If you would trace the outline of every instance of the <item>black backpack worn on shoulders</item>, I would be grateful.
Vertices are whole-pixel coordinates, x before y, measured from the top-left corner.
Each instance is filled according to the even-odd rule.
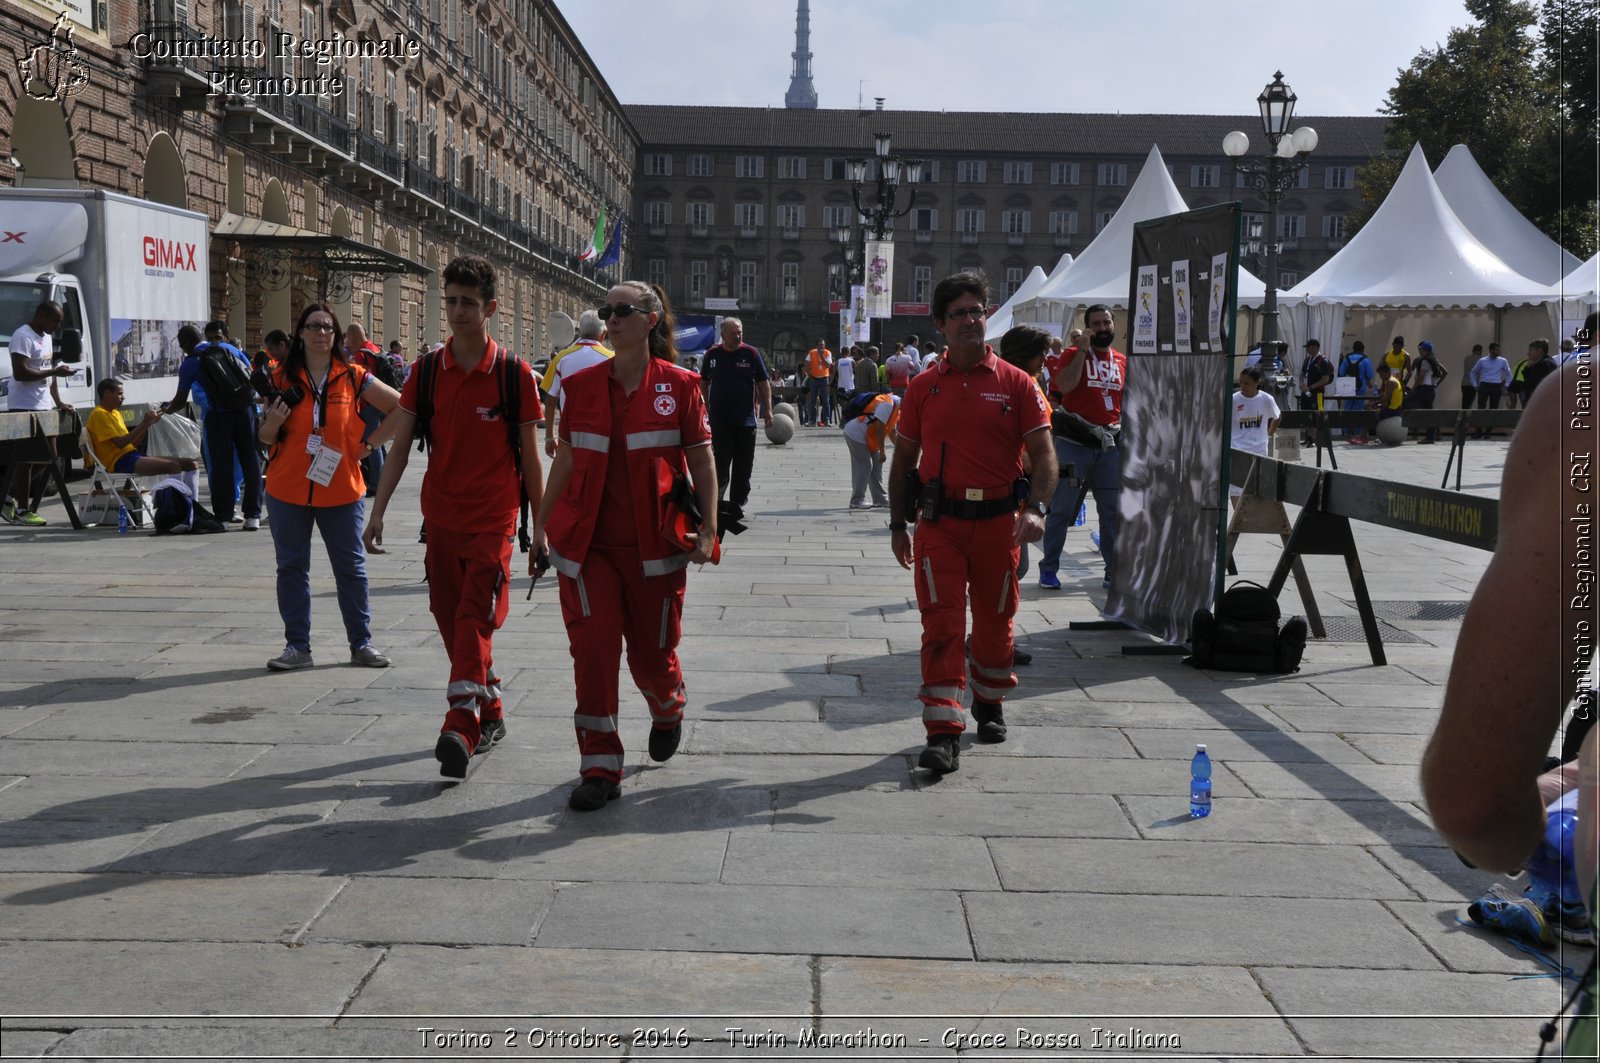
[[[499,388],[499,402],[495,410],[499,412],[507,429],[509,446],[520,495],[520,522],[518,536],[521,552],[526,553],[531,549],[531,537],[528,529],[529,503],[522,475],[522,453],[520,427],[521,389],[520,359],[502,350],[497,352],[491,372],[495,373]],[[414,434],[418,451],[426,453],[432,447],[431,420],[434,410],[434,395],[444,353],[441,348],[425,355],[413,366],[413,373],[418,375],[416,423]]]
[[[841,426],[846,425],[857,418],[866,415],[867,407],[882,393],[872,389],[868,389],[857,393],[845,404],[841,412],[840,422]]]
[[[242,410],[254,403],[255,394],[248,371],[228,346],[217,343],[208,343],[197,348],[203,385],[213,408],[231,412]]]
[[[1184,663],[1199,668],[1271,674],[1288,674],[1299,670],[1309,629],[1304,619],[1295,615],[1279,626],[1280,611],[1276,600],[1263,586],[1240,580],[1224,593],[1216,615],[1205,609],[1197,610],[1192,620],[1191,653]]]

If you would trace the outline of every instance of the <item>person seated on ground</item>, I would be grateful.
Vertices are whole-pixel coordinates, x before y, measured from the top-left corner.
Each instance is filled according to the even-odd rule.
[[[1401,416],[1404,397],[1404,388],[1386,361],[1376,366],[1377,380],[1374,395],[1366,401],[1367,408],[1378,410],[1380,422]]]
[[[197,464],[196,460],[149,456],[137,449],[150,430],[164,416],[159,407],[152,406],[132,431],[127,427],[121,410],[124,394],[123,384],[118,378],[105,378],[97,384],[97,403],[87,419],[86,427],[92,448],[100,463],[109,471],[118,475],[163,475],[180,476],[192,489],[198,490]]]

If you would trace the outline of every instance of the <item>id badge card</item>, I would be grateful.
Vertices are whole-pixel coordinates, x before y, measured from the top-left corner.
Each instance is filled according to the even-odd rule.
[[[314,433],[308,436],[306,444],[306,453],[314,456],[318,454],[322,447],[322,439],[320,434]]]
[[[1104,406],[1107,411],[1114,411],[1114,403],[1109,391],[1103,393],[1103,398]]]
[[[342,453],[328,446],[320,446],[307,472],[307,478],[320,486],[328,486],[342,459]]]

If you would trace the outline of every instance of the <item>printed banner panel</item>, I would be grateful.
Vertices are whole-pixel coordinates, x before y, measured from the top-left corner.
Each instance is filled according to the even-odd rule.
[[[1195,610],[1212,606],[1217,587],[1218,544],[1227,513],[1226,472],[1232,334],[1228,309],[1237,262],[1237,204],[1227,204],[1136,224],[1130,276],[1132,330],[1119,445],[1120,466],[1119,523],[1113,581],[1105,614],[1172,643],[1187,643]]]
[[[866,266],[865,285],[867,304],[867,316],[874,318],[889,318],[893,316],[893,303],[891,297],[893,285],[893,264],[894,244],[889,241],[869,241],[865,243]]]

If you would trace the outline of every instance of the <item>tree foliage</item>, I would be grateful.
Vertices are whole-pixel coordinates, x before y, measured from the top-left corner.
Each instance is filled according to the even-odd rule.
[[[1594,252],[1596,241],[1596,71],[1597,11],[1594,0],[1545,0],[1540,10],[1529,0],[1465,0],[1474,25],[1453,29],[1441,47],[1423,49],[1406,69],[1400,71],[1382,110],[1393,119],[1386,133],[1387,153],[1361,169],[1356,180],[1360,203],[1348,219],[1349,231],[1358,230],[1384,200],[1414,143],[1420,143],[1431,165],[1437,166],[1455,143],[1465,144],[1487,176],[1523,214],[1569,250],[1585,258]]]

